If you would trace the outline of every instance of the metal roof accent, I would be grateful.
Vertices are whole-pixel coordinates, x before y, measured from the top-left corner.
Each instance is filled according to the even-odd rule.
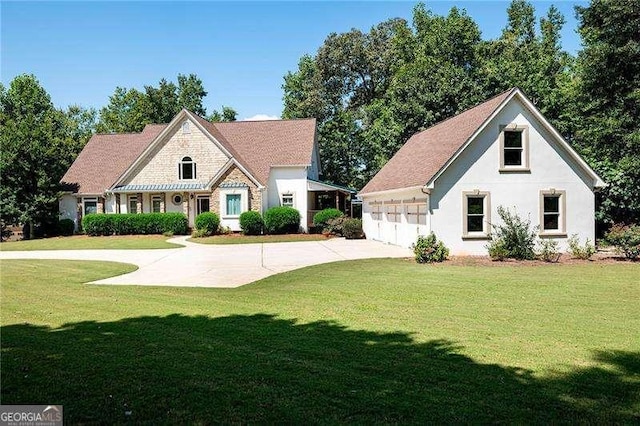
[[[113,189],[113,192],[135,192],[133,191],[142,192],[167,191],[196,190],[201,190],[205,188],[205,184],[201,183],[180,183],[178,184],[149,184],[127,185],[118,186]]]
[[[246,183],[242,182],[223,182],[217,187],[222,188],[248,188],[248,186]]]
[[[311,178],[307,178],[308,184],[308,190],[313,191],[317,191],[336,190],[353,194],[358,192],[354,189],[317,180]]]

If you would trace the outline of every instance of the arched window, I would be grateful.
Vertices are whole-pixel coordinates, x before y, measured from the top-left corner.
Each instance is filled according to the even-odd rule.
[[[179,179],[184,180],[191,180],[196,179],[196,164],[191,157],[186,156],[182,158],[182,160],[179,164]]]

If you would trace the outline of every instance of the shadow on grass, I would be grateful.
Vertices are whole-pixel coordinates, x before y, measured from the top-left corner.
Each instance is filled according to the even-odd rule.
[[[173,315],[165,317],[140,317],[105,323],[81,322],[54,329],[26,324],[1,327],[2,359],[2,403],[64,404],[66,422],[225,423],[397,423],[522,423],[607,422],[630,423],[639,421],[640,353],[604,352],[593,355],[602,367],[586,368],[547,379],[534,378],[527,370],[477,363],[460,353],[454,342],[441,340],[418,344],[406,333],[385,334],[348,329],[330,321],[301,324],[269,315],[235,316],[216,318]]]

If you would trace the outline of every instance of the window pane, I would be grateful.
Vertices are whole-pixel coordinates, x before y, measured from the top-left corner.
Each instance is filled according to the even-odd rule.
[[[288,206],[292,207],[294,203],[293,202],[293,196],[288,196],[286,195],[282,197],[282,205],[284,206]]]
[[[468,216],[467,219],[467,231],[470,232],[483,232],[483,222],[484,216]]]
[[[227,215],[240,215],[241,211],[240,206],[241,197],[240,194],[228,194],[226,197],[226,211]]]
[[[522,165],[522,149],[513,149],[505,148],[504,155],[504,162],[505,166],[518,166]]]
[[[193,179],[193,164],[191,163],[183,163],[182,166],[182,179]]]
[[[544,196],[544,212],[547,213],[559,213],[559,196]]]
[[[84,213],[85,215],[97,213],[97,202],[93,201],[88,201],[84,203],[85,209]]]
[[[467,198],[468,208],[468,214],[472,215],[473,214],[478,214],[482,215],[483,214],[483,210],[484,198],[482,197],[469,197]]]
[[[544,222],[543,224],[544,230],[558,230],[559,228],[559,214],[544,214]]]
[[[504,131],[504,147],[518,148],[522,148],[522,132],[516,131]]]
[[[201,197],[202,198],[198,198],[198,205],[197,203],[198,210],[198,214],[203,213],[201,212],[206,212],[210,211],[210,209],[209,198]]]
[[[161,200],[156,198],[155,197],[152,201],[152,211],[156,213],[162,212],[161,211]]]

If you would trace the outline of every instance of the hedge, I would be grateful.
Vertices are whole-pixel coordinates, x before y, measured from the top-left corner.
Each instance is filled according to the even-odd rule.
[[[188,231],[188,221],[186,216],[182,213],[147,213],[143,214],[90,214],[83,217],[82,222],[83,229],[86,234],[92,236],[151,234],[162,234],[167,232],[177,235],[185,235]]]
[[[339,218],[345,215],[339,210],[335,208],[327,208],[316,213],[313,218],[313,222],[315,226],[321,229],[325,229],[327,227],[329,220]]]
[[[239,222],[241,230],[246,235],[260,235],[264,227],[264,222],[259,212],[253,211],[246,211],[241,214],[239,218]]]
[[[209,236],[218,233],[220,222],[220,218],[216,213],[212,212],[203,212],[196,217],[195,222],[196,228],[202,235]]]
[[[264,227],[267,234],[299,233],[301,214],[294,208],[287,206],[282,206],[278,207],[273,207],[267,210],[264,214]]]

